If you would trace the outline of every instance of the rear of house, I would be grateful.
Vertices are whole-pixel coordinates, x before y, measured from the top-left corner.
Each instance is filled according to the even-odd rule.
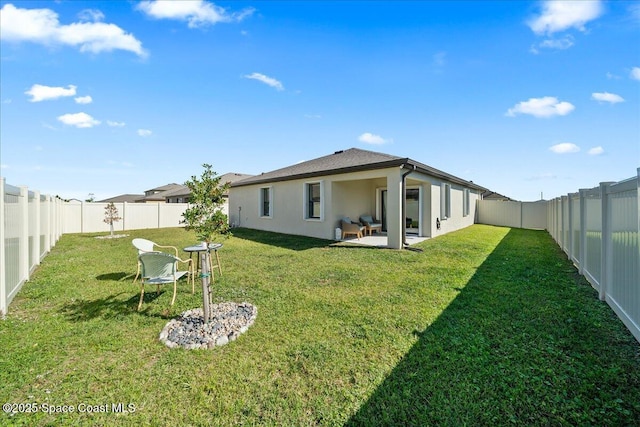
[[[229,207],[229,217],[231,225],[263,230],[328,239],[335,239],[335,229],[340,226],[340,220],[346,216],[357,222],[362,215],[370,215],[382,222],[382,229],[387,235],[389,248],[399,248],[403,246],[405,232],[425,237],[432,237],[466,227],[473,224],[476,204],[485,188],[410,159],[369,151],[352,148],[232,183]]]

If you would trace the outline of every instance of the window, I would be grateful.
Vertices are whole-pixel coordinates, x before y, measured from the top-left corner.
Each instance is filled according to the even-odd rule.
[[[260,194],[259,217],[272,217],[272,187],[265,187],[260,189]]]
[[[322,198],[323,186],[323,182],[314,182],[312,183],[305,183],[304,190],[304,199],[305,203],[304,210],[305,219],[310,219],[323,220],[323,202]]]
[[[470,213],[470,193],[469,189],[464,189],[463,192],[463,216],[467,217]]]
[[[450,184],[443,183],[441,186],[441,199],[440,214],[442,220],[448,219],[451,215],[451,188]]]

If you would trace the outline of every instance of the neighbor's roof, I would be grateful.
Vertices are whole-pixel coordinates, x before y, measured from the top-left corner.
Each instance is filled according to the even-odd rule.
[[[488,190],[482,193],[482,199],[485,200],[497,200],[510,201],[514,201],[514,200],[510,198],[499,193]]]
[[[180,185],[172,190],[167,191],[162,193],[162,197],[166,198],[171,197],[188,197],[191,195],[191,191],[186,185]],[[252,175],[237,173],[227,173],[220,176],[220,183],[224,184],[228,182],[231,183],[253,176]],[[229,193],[225,192],[225,196]]]
[[[361,171],[404,166],[408,169],[414,167],[417,172],[421,172],[442,179],[480,190],[486,190],[486,188],[410,159],[387,154],[354,148],[338,151],[332,154],[269,172],[264,173],[232,183],[230,187],[235,187],[315,177]]]
[[[136,202],[141,199],[144,198],[144,194],[125,194],[117,196],[98,201],[99,202],[111,203],[112,202],[116,203],[117,202],[125,202],[132,203]]]

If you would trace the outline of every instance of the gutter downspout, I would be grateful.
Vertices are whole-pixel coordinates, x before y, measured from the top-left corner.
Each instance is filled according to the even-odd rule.
[[[402,197],[401,215],[402,227],[402,244],[403,248],[408,248],[408,245],[406,241],[406,178],[408,175],[416,170],[416,166],[412,164],[412,169],[409,170],[403,173],[401,177],[401,181],[402,191],[401,189]],[[405,169],[405,167],[410,165],[404,164],[401,167],[401,169]]]

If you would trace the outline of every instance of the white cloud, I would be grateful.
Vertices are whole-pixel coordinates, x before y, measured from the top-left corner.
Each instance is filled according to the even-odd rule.
[[[364,143],[376,145],[381,145],[393,141],[391,140],[385,139],[379,135],[374,134],[367,132],[362,134],[358,137],[359,141]]]
[[[551,172],[545,172],[526,178],[526,180],[533,181],[538,180],[542,180],[557,179],[558,177],[557,175]]]
[[[84,112],[69,114],[60,115],[57,119],[64,124],[71,126],[74,126],[78,128],[90,128],[100,124],[100,122]]]
[[[520,102],[506,112],[506,116],[513,117],[518,114],[528,114],[537,117],[541,117],[545,118],[555,116],[563,116],[568,114],[575,109],[574,105],[565,101],[560,102],[556,97],[544,97],[540,98],[531,98],[527,101]]]
[[[630,73],[630,78],[634,79],[635,80],[640,80],[640,67],[633,67]]]
[[[81,11],[78,15],[79,19],[83,21],[98,22],[103,21],[105,17],[105,16],[100,10],[92,9],[86,9]]]
[[[589,148],[588,154],[591,155],[600,155],[604,153],[604,151],[603,147],[599,146],[598,146],[590,149]]]
[[[549,150],[557,154],[575,153],[580,151],[580,148],[576,145],[572,143],[560,143],[549,147]]]
[[[573,28],[575,28],[581,31],[585,31],[584,24],[597,18],[603,13],[603,7],[601,1],[597,0],[593,1],[579,1],[571,0],[567,1],[549,0],[542,3],[542,13],[530,20],[527,24],[535,34],[551,34]]]
[[[140,41],[132,35],[127,33],[116,25],[99,22],[79,22],[66,25],[60,24],[57,13],[49,9],[25,9],[17,8],[11,4],[6,4],[0,11],[0,26],[2,30],[0,37],[4,40],[19,42],[24,41],[47,45],[63,44],[78,47],[81,52],[99,53],[104,51],[123,50],[132,52],[142,57],[147,56]],[[100,18],[96,10],[91,12],[92,19]]]
[[[138,129],[137,132],[138,135],[142,137],[148,137],[152,135],[152,131],[147,129]]]
[[[107,125],[111,127],[124,127],[126,124],[123,122],[119,122],[108,120],[106,121]]]
[[[267,76],[263,74],[255,72],[249,75],[245,75],[244,78],[257,80],[266,84],[280,91],[284,90],[284,87],[281,82],[276,79]]]
[[[624,102],[624,99],[620,96],[619,95],[606,92],[602,92],[604,93],[592,93],[592,99],[597,101],[604,102],[608,102],[612,104],[623,102]]]
[[[229,12],[224,8],[217,6],[213,3],[200,0],[195,0],[191,1],[143,1],[138,4],[136,8],[155,19],[173,19],[187,22],[189,28],[195,28],[218,23],[240,22],[256,10],[252,8],[247,8],[239,12]]]
[[[539,53],[538,48],[547,49],[551,49],[564,50],[568,49],[574,45],[574,40],[573,36],[569,35],[565,35],[564,37],[557,39],[550,39],[544,40],[537,45],[532,46],[531,51],[536,54]]]
[[[30,89],[24,93],[32,97],[29,101],[32,102],[40,102],[46,100],[51,100],[63,97],[73,96],[76,95],[76,86],[72,85],[68,85],[67,88],[61,87],[54,87],[46,86],[38,84],[34,84]]]
[[[89,104],[93,102],[93,101],[91,96],[81,96],[83,97],[78,97],[74,98],[75,102],[79,104]]]

